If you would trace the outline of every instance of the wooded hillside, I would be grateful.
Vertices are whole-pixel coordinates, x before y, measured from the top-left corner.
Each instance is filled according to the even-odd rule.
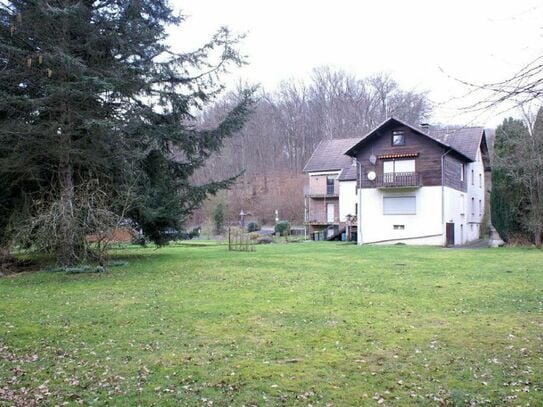
[[[231,190],[211,199],[192,219],[192,225],[201,225],[219,201],[228,206],[228,219],[237,220],[241,209],[253,213],[255,218],[264,223],[273,223],[275,209],[279,209],[279,217],[297,223],[303,223],[303,186],[306,178],[302,173],[303,166],[321,140],[343,138],[360,137],[391,115],[413,123],[425,121],[431,110],[431,105],[424,92],[403,90],[390,76],[384,74],[365,78],[359,78],[344,71],[323,67],[314,70],[309,82],[285,81],[272,93],[260,88],[253,113],[248,123],[237,136],[226,141],[223,149],[209,160],[206,166],[196,173],[194,179],[198,183],[243,173],[236,184]],[[231,93],[199,117],[196,125],[203,128],[214,126],[239,99],[235,93]]]

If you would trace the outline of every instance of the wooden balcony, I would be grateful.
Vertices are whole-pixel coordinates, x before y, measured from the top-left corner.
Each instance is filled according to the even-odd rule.
[[[420,174],[416,172],[397,172],[393,173],[386,173],[377,176],[375,180],[371,181],[366,178],[362,180],[362,188],[377,188],[381,189],[394,188],[418,188],[422,187],[422,183]]]
[[[307,185],[304,189],[304,196],[309,198],[318,199],[322,199],[339,198],[339,193],[338,188],[329,186],[325,189],[310,189]]]

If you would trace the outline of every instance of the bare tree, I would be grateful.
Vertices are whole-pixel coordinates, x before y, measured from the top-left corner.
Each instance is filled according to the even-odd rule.
[[[478,83],[466,81],[458,78],[453,79],[467,86],[470,90],[466,96],[471,96],[479,100],[466,108],[469,110],[476,111],[480,111],[497,108],[505,104],[510,105],[505,110],[511,110],[515,108],[521,107],[532,102],[543,98],[543,55],[536,58],[524,66],[511,76],[504,80],[495,82],[483,83]]]
[[[26,223],[20,224],[14,240],[28,247],[47,253],[56,254],[60,253],[64,256],[76,258],[80,263],[90,260],[95,261],[104,266],[107,259],[108,250],[112,242],[113,235],[125,219],[125,214],[137,198],[134,193],[135,185],[127,185],[113,197],[102,187],[97,179],[92,179],[87,182],[81,184],[74,188],[72,201],[68,208],[62,198],[54,199],[55,193],[51,192],[52,197],[47,200],[35,202],[34,216],[30,217]],[[65,224],[66,209],[70,212],[71,223]],[[72,247],[76,247],[77,251],[67,252]],[[66,239],[74,239],[68,245]],[[89,239],[92,234],[93,238]]]

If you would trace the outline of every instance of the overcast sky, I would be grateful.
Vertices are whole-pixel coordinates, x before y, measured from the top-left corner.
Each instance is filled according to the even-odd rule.
[[[504,79],[540,54],[543,49],[543,2],[539,0],[376,0],[372,1],[336,0],[275,0],[271,1],[243,0],[172,0],[175,7],[189,17],[183,25],[172,30],[172,41],[184,49],[190,49],[208,40],[218,27],[225,25],[235,32],[248,34],[242,45],[242,52],[248,56],[249,65],[233,72],[228,79],[232,84],[241,79],[260,84],[270,92],[283,80],[291,78],[307,78],[314,67],[329,65],[362,77],[381,72],[389,73],[404,89],[428,90],[431,99],[436,105],[432,122],[494,126],[500,123],[504,115],[499,112],[460,114],[457,107],[469,105],[473,100],[455,98],[466,93],[467,89],[450,76],[478,83]]]

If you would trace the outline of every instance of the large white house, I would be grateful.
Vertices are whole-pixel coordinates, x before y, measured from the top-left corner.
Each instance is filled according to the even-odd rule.
[[[306,222],[314,239],[326,239],[355,236],[359,244],[397,243],[439,245],[461,245],[479,238],[485,219],[486,195],[485,183],[490,171],[485,131],[482,127],[456,128],[435,128],[414,126],[395,118],[390,118],[362,137],[354,139],[331,140],[320,143],[303,170],[308,174],[309,182],[306,192]]]

